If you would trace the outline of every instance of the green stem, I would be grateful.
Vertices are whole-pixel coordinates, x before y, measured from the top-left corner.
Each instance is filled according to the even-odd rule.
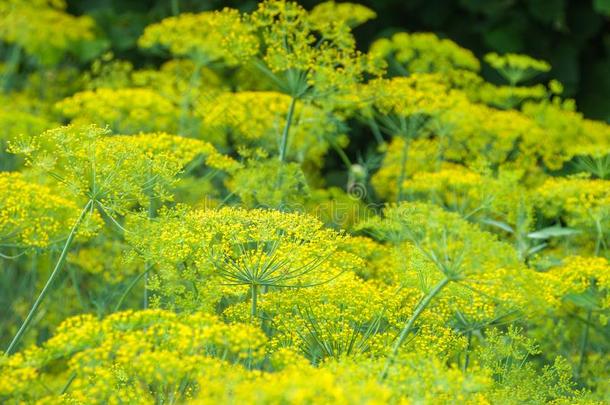
[[[189,86],[182,99],[181,104],[181,109],[179,121],[179,125],[178,129],[179,135],[188,135],[185,132],[187,124],[188,110],[192,100],[192,89],[199,86],[200,79],[201,73],[201,69],[204,63],[201,57],[198,57],[195,59],[194,70],[189,80]]]
[[[409,138],[404,137],[404,144],[402,152],[401,163],[398,182],[398,187],[397,202],[402,201],[403,197],[403,184],[405,180],[406,176],[406,168],[408,152],[409,144]]]
[[[293,96],[290,103],[289,109],[287,114],[286,121],[283,131],[280,146],[279,155],[279,159],[282,163],[286,161],[287,148],[288,144],[288,140],[290,127],[292,123],[295,108],[297,99],[295,96]]]
[[[12,354],[24,334],[32,321],[37,310],[43,300],[49,292],[54,281],[62,268],[77,231],[79,227],[94,201],[90,200],[85,206],[73,226],[53,270],[41,292],[29,312],[18,331],[11,342],[5,353],[5,356]]]
[[[0,86],[0,90],[5,91],[9,89],[12,79],[14,75],[18,70],[21,59],[21,49],[17,44],[13,45],[13,46],[7,62],[4,71],[2,75],[2,82]]]
[[[149,291],[148,287],[149,281],[149,273],[152,266],[148,261],[145,262],[144,281],[144,289],[143,306],[144,310],[148,308],[149,296]],[[155,202],[154,196],[151,191],[151,195],[149,196],[148,219],[149,221],[156,217],[157,209],[157,205]]]
[[[81,307],[83,311],[87,310],[87,306],[80,290],[79,284],[76,276],[76,272],[72,266],[68,266],[68,272],[70,276],[72,283],[73,286],[75,290],[77,298]]]
[[[581,340],[579,362],[575,374],[578,378],[582,371],[585,361],[586,351],[588,343],[590,326],[592,315],[592,311],[590,308],[587,312],[587,316],[586,321]]]
[[[352,164],[349,158],[343,149],[336,144],[336,143],[331,141],[330,144],[331,146],[336,152],[348,170],[351,168]]]
[[[383,381],[387,376],[389,369],[393,364],[400,347],[406,338],[412,330],[415,323],[421,314],[427,307],[435,296],[439,294],[442,289],[451,281],[445,277],[431,290],[417,306],[413,314],[401,332],[392,349],[392,351],[386,362],[384,369],[380,376],[380,380]]]
[[[120,298],[114,309],[114,313],[115,312],[119,311],[125,299],[130,292],[139,281],[141,279],[147,274],[148,274],[152,267],[147,267],[145,271],[137,275],[132,281],[123,293]]]
[[[251,287],[251,318],[254,319],[257,317],[257,303],[258,289],[258,285],[256,284],[252,284]]]
[[[72,372],[69,377],[68,379],[62,388],[59,395],[61,395],[65,394],[75,379],[77,375],[76,372]]]
[[[144,272],[143,271],[144,277],[144,283],[143,302],[143,309],[147,309],[148,308],[149,294],[148,286],[149,282],[149,278],[148,276],[149,272],[148,270]]]
[[[385,144],[385,140],[384,140],[378,125],[374,118],[372,118],[368,120],[369,125],[376,140],[379,145],[381,145]]]
[[[180,13],[179,4],[179,0],[171,0],[171,5],[172,15],[176,16],[177,15]]]
[[[468,331],[467,335],[468,335],[467,345],[465,353],[465,356],[463,368],[463,373],[466,373],[469,365],[470,359],[470,353],[472,341],[472,331]]]
[[[604,235],[603,234],[603,230],[599,219],[598,218],[595,222],[596,228],[596,238],[594,255],[599,257],[600,253]]]
[[[576,377],[580,377],[585,362],[586,356],[586,352],[588,344],[590,327],[592,319],[592,309],[587,309],[587,315],[581,339],[580,351],[579,360],[575,373]],[[597,220],[596,223],[597,234],[595,246],[595,256],[599,256],[600,251],[601,249],[603,234],[599,220]]]

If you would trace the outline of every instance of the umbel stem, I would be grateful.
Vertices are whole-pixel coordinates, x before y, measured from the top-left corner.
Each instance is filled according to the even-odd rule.
[[[399,177],[398,180],[398,185],[397,202],[401,202],[403,199],[403,184],[406,178],[407,161],[410,138],[406,137],[404,139],[404,144],[401,157]]]
[[[590,308],[587,312],[586,322],[582,334],[580,348],[579,361],[575,373],[576,377],[580,377],[585,363],[587,346],[588,344],[590,324],[592,319],[592,311]]]
[[[150,265],[146,265],[144,271],[136,276],[131,282],[125,290],[121,296],[114,309],[114,312],[118,312],[123,304],[124,301],[131,291],[139,281],[141,279],[147,275],[153,267]],[[145,297],[146,302],[147,297]]]
[[[48,294],[53,283],[62,268],[77,231],[81,224],[86,214],[90,209],[94,201],[90,200],[85,206],[73,226],[64,245],[60,255],[51,274],[41,292],[34,303],[27,316],[8,347],[5,353],[5,356],[12,354],[32,321],[35,314],[38,308],[47,294]]]
[[[280,146],[279,155],[279,159],[282,163],[286,161],[287,148],[288,144],[288,140],[290,127],[293,119],[296,102],[297,98],[293,96],[290,103],[289,109],[287,114],[286,121],[283,131]]]
[[[251,318],[254,319],[257,317],[257,309],[258,289],[258,285],[256,284],[252,284],[251,287]]]
[[[590,326],[592,318],[592,309],[587,309],[587,315],[584,327],[582,334],[580,346],[579,361],[576,368],[575,373],[576,377],[580,377],[585,364],[586,358],[586,354],[589,338],[589,334]],[[597,219],[596,224],[597,234],[594,253],[596,257],[599,256],[603,238],[603,234],[600,222]]]
[[[143,306],[144,310],[148,308],[149,300],[149,273],[152,268],[152,264],[147,261],[145,264],[145,270],[143,274],[144,278],[144,287]],[[156,217],[157,211],[157,204],[156,204],[153,196],[152,195],[149,197],[148,218],[149,222]]]
[[[413,314],[401,332],[392,349],[392,351],[386,362],[384,369],[380,376],[380,381],[386,380],[389,369],[393,364],[400,347],[413,328],[413,326],[421,314],[427,307],[435,296],[439,294],[440,292],[450,281],[449,279],[445,277],[423,298],[417,306]]]

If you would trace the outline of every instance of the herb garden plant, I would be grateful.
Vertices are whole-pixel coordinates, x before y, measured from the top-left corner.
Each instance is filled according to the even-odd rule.
[[[563,85],[544,76],[553,67],[526,55],[492,53],[479,60],[472,52],[434,34],[397,32],[361,50],[352,33],[376,15],[361,4],[324,2],[309,10],[292,1],[264,0],[251,13],[230,9],[197,13],[181,12],[147,26],[136,43],[148,60],[138,66],[106,51],[94,18],[70,15],[63,0],[1,0],[0,136],[0,403],[100,403],[413,404],[603,404],[610,399],[610,125],[582,117],[572,100],[562,97]],[[504,83],[488,83],[481,74],[482,66],[495,70]]]

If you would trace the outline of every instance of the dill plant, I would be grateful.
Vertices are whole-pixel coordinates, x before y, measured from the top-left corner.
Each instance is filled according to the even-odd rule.
[[[450,106],[452,102],[450,97],[443,97],[447,89],[432,76],[420,75],[413,75],[407,78],[395,78],[387,80],[381,80],[368,84],[368,90],[371,94],[373,114],[379,123],[379,128],[389,136],[402,138],[403,147],[401,153],[399,171],[397,182],[397,202],[404,200],[403,185],[407,175],[407,162],[410,145],[414,139],[424,136],[437,116]]]
[[[295,2],[270,0],[260,3],[259,7],[250,17],[249,21],[260,33],[262,39],[259,54],[250,62],[268,76],[271,82],[291,98],[280,140],[278,158],[282,163],[286,158],[290,131],[296,105],[299,100],[310,100],[323,106],[335,103],[338,98],[354,91],[354,86],[363,79],[366,73],[377,74],[380,68],[365,55],[357,52],[349,23],[355,26],[370,18],[371,12],[362,6],[349,19],[343,10],[339,18],[329,21],[320,8],[309,13]],[[330,9],[341,6],[330,3],[325,6]]]
[[[180,143],[172,145],[171,137],[165,135],[144,137],[131,137],[127,139],[108,136],[108,131],[93,125],[85,127],[62,127],[45,132],[42,136],[24,137],[15,140],[11,147],[12,152],[24,154],[28,164],[48,175],[58,183],[59,187],[74,194],[75,200],[86,200],[79,215],[71,227],[60,254],[48,280],[10,344],[6,352],[10,355],[26,331],[39,307],[65,263],[69,250],[84,220],[97,210],[108,221],[123,230],[124,229],[114,216],[124,214],[126,210],[137,204],[148,206],[149,216],[154,215],[155,199],[163,201],[169,198],[164,188],[181,169],[188,162],[197,154],[205,150],[206,144],[196,145],[190,144],[191,149],[180,149]],[[155,148],[165,153],[160,160],[156,160],[152,152]],[[199,151],[192,146],[200,146]],[[145,294],[145,306],[147,301]]]
[[[0,1],[0,37],[6,57],[1,71],[0,142],[17,155],[0,154],[0,203],[0,264],[2,268],[2,335],[19,330],[0,362],[0,403],[441,403],[602,403],[608,396],[609,243],[608,152],[610,125],[583,117],[544,61],[517,54],[487,55],[480,61],[473,52],[435,34],[398,32],[375,40],[368,51],[361,50],[352,32],[376,15],[364,5],[328,1],[307,9],[292,1],[265,0],[249,13],[233,9],[190,13],[190,3],[171,1],[171,15],[145,27],[136,44],[148,57],[136,64],[104,51],[107,39],[90,15],[71,16],[64,1]],[[495,70],[505,83],[488,83],[483,63]],[[32,308],[27,298],[42,289]],[[50,266],[51,277],[39,277]]]
[[[383,240],[397,242],[406,240],[414,244],[415,248],[431,263],[438,274],[428,278],[424,285],[424,294],[395,340],[384,369],[380,375],[381,380],[386,378],[402,344],[413,331],[417,320],[430,305],[433,300],[450,285],[455,284],[496,304],[521,307],[524,297],[506,294],[502,287],[500,280],[509,281],[523,291],[526,283],[530,281],[525,274],[520,274],[521,266],[515,253],[511,248],[499,242],[491,235],[481,231],[458,216],[424,203],[404,203],[385,210],[385,219],[375,219],[361,225],[362,229]]]
[[[243,210],[225,207],[218,210],[180,211],[168,211],[158,220],[150,224],[150,232],[160,235],[158,240],[149,240],[144,233],[129,235],[131,242],[146,258],[159,266],[160,271],[154,285],[161,299],[158,304],[188,310],[194,310],[214,303],[207,300],[220,300],[219,296],[226,287],[247,286],[252,318],[258,318],[259,295],[275,289],[299,289],[327,282],[342,273],[340,265],[350,263],[338,251],[337,246],[345,237],[336,231],[324,229],[318,219],[300,214],[291,214],[270,210]],[[185,280],[192,285],[192,289],[185,286]],[[200,295],[207,290],[207,297]]]

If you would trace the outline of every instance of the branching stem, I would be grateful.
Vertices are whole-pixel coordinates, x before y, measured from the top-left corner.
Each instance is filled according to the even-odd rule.
[[[427,307],[430,303],[450,281],[450,279],[445,277],[437,284],[433,288],[418,304],[413,314],[401,332],[392,349],[392,351],[386,362],[384,369],[380,376],[380,380],[382,381],[386,379],[390,368],[393,364],[400,347],[406,338],[412,330],[415,323],[421,314]]]
[[[62,269],[73,241],[79,228],[87,213],[94,202],[91,199],[85,206],[73,226],[67,238],[61,253],[57,261],[53,270],[41,292],[35,301],[28,314],[10,344],[5,353],[5,356],[12,354],[32,321],[38,308],[50,290],[53,283]]]

